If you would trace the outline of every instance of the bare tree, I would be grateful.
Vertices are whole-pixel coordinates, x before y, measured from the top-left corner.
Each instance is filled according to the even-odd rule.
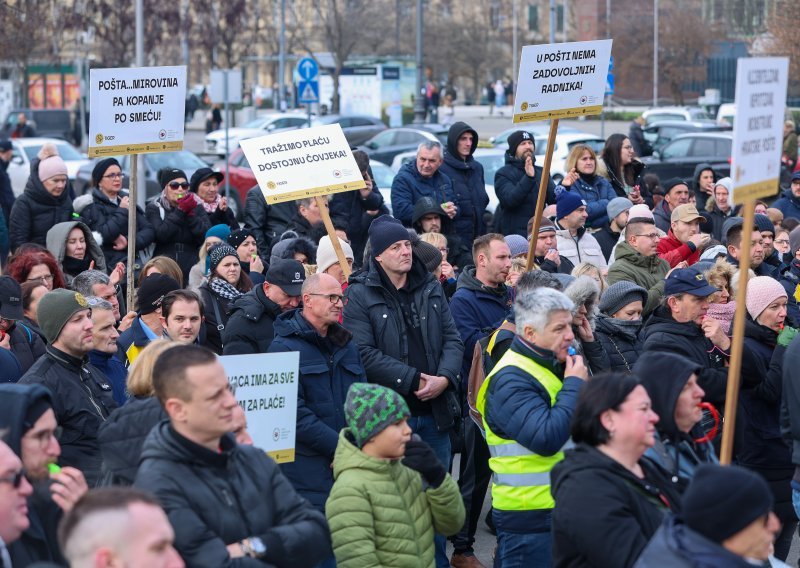
[[[800,96],[800,43],[797,36],[797,23],[800,17],[800,4],[795,0],[778,0],[775,5],[773,13],[767,22],[768,37],[763,46],[763,52],[768,55],[785,56],[790,57],[789,76],[789,95],[794,96]]]

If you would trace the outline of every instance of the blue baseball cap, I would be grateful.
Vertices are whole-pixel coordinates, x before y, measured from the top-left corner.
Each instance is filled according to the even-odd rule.
[[[795,181],[800,180],[800,170],[794,172],[791,178],[791,181]]]
[[[700,297],[705,297],[720,291],[709,283],[701,271],[691,268],[682,269],[673,270],[665,280],[665,286],[664,295],[669,296],[682,293],[686,293]]]

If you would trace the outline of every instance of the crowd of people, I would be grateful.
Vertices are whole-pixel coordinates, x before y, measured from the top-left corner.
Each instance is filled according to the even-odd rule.
[[[128,215],[133,211],[116,159],[100,159],[94,167],[90,192],[74,197],[63,159],[48,145],[33,162],[25,191],[0,218],[3,273],[0,292],[0,566],[127,566],[430,567],[481,568],[473,547],[480,522],[498,537],[492,560],[497,567],[783,566],[797,530],[800,496],[800,344],[800,172],[774,204],[757,203],[753,234],[744,234],[740,209],[729,202],[735,183],[701,164],[690,181],[649,175],[626,135],[611,135],[600,155],[582,143],[572,148],[560,183],[548,179],[543,219],[531,235],[543,169],[537,164],[533,136],[522,129],[509,136],[505,164],[494,177],[499,206],[490,217],[482,165],[473,158],[479,133],[465,122],[451,125],[447,145],[426,141],[393,180],[390,208],[374,184],[366,153],[352,152],[367,187],[325,199],[336,234],[327,234],[316,199],[268,205],[258,185],[248,192],[242,227],[218,189],[223,175],[205,167],[191,175],[169,167],[157,172],[162,193],[136,213],[136,243],[127,242]],[[299,352],[295,460],[278,464],[256,447],[218,356],[288,352]],[[745,333],[732,467],[718,466],[740,261],[749,254]],[[121,293],[129,271],[136,277],[135,298]],[[134,266],[126,265],[129,245],[136,249]],[[491,483],[491,512],[482,510]],[[0,170],[0,195],[9,180]]]

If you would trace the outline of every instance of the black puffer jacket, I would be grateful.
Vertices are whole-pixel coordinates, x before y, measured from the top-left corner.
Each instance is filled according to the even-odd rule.
[[[206,231],[210,228],[210,221],[202,205],[197,204],[189,216],[175,206],[165,209],[158,198],[148,204],[146,208],[146,217],[154,229],[155,239],[154,256],[167,256],[176,261],[182,270],[184,279],[183,285],[187,285],[189,273],[193,265],[198,262],[198,254],[200,246],[204,243]]]
[[[204,324],[206,331],[206,340],[203,344],[220,356],[223,352],[222,333],[229,319],[231,309],[233,302],[221,296],[215,292],[209,287],[208,282],[205,282],[197,289],[203,303],[204,311]]]
[[[108,420],[101,425],[98,432],[98,439],[103,461],[103,484],[129,486],[133,484],[139,465],[143,445],[152,428],[168,417],[156,397],[138,397],[129,401],[110,416]]]
[[[266,353],[274,337],[274,321],[281,312],[281,307],[267,298],[262,285],[256,287],[236,300],[233,305],[226,327],[222,332],[223,355]]]
[[[237,445],[230,434],[221,439],[220,452],[214,452],[192,442],[175,432],[167,420],[155,427],[144,444],[141,463],[134,486],[153,492],[162,504],[175,531],[175,546],[189,567],[220,568],[277,566],[283,568],[310,568],[333,553],[327,522],[324,516],[298,495],[275,463],[264,451],[254,447]],[[225,547],[251,536],[260,536],[267,548],[266,557],[262,560],[247,557],[231,559]]]
[[[46,346],[45,342],[40,335],[21,322],[15,322],[8,332],[10,336],[10,350],[16,356],[23,374],[27,372],[40,357],[45,354]]]
[[[60,196],[56,197],[47,192],[39,177],[38,171],[40,159],[36,158],[31,162],[31,172],[24,191],[16,200],[11,210],[9,229],[10,248],[13,252],[21,245],[25,243],[35,243],[46,247],[46,235],[48,230],[58,223],[71,220],[73,211],[72,201],[69,196],[72,190],[69,182]]]
[[[257,185],[248,191],[245,206],[244,227],[251,231],[257,243],[259,256],[263,259],[269,259],[273,241],[284,232],[296,213],[296,206],[293,201],[274,204],[268,204],[259,186]]]
[[[98,188],[93,188],[90,200],[82,196],[75,200],[75,206],[85,224],[94,232],[98,233],[102,239],[101,248],[109,271],[119,262],[127,263],[127,248],[123,250],[114,250],[113,245],[119,235],[128,236],[128,209],[120,207],[114,203]],[[155,240],[155,233],[143,210],[137,206],[136,223],[136,248],[137,254],[147,248]],[[128,191],[120,191],[120,198],[128,195]],[[84,201],[89,202],[81,208]]]
[[[495,175],[495,190],[499,203],[495,213],[494,224],[496,232],[506,235],[515,234],[527,237],[527,223],[534,214],[539,192],[539,187],[542,177],[542,167],[534,166],[535,177],[531,178],[526,174],[524,161],[506,152],[505,159],[505,165],[498,170]],[[555,204],[555,185],[548,175],[546,199],[546,204]]]
[[[80,360],[48,345],[45,355],[40,358],[18,382],[25,384],[41,384],[50,389],[53,396],[53,406],[58,424],[64,429],[59,443],[62,451],[60,459],[61,465],[74,467],[82,471],[90,488],[96,486],[100,476],[102,459],[97,438],[97,432],[100,426],[117,407],[112,395],[112,387],[106,377],[96,368],[88,363],[88,358]]]
[[[594,331],[595,339],[602,347],[601,363],[599,363],[599,370],[631,373],[634,364],[643,350],[643,342],[640,336],[642,324],[641,320],[633,321],[617,320],[600,312],[596,320],[596,327]]]
[[[330,201],[330,213],[335,227],[345,230],[350,241],[354,256],[354,268],[362,267],[364,250],[368,239],[368,229],[374,219],[384,214],[389,214],[389,210],[384,203],[383,197],[377,189],[374,188],[368,198],[363,198],[358,190],[337,193],[333,195]],[[375,211],[379,212],[373,216],[366,211]]]

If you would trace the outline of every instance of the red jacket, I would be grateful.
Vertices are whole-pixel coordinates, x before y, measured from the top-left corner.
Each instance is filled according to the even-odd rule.
[[[679,262],[686,261],[691,266],[699,260],[700,256],[700,251],[696,249],[694,250],[688,245],[679,241],[670,228],[666,237],[661,238],[657,246],[658,256],[668,261],[671,268],[675,267]]]

